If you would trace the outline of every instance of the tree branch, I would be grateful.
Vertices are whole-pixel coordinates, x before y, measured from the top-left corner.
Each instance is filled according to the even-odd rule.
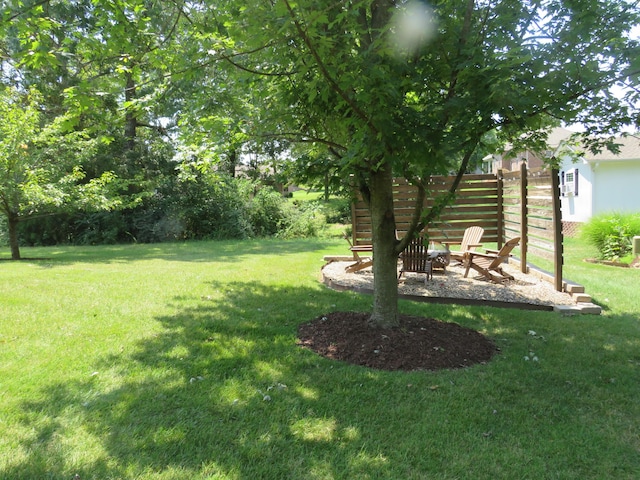
[[[417,180],[411,182],[418,190],[418,195],[415,202],[412,218],[406,233],[399,243],[396,244],[395,249],[397,255],[403,252],[410,242],[413,237],[415,232],[421,231],[424,227],[421,227],[420,219],[424,208],[424,203],[426,196],[426,189],[423,182]]]
[[[221,55],[219,58],[228,62],[235,67],[241,70],[251,74],[263,76],[277,77],[284,76],[291,76],[294,72],[269,72],[261,71],[249,68],[242,65],[232,60],[230,56],[225,55]],[[233,56],[238,56],[238,54],[234,54]]]
[[[297,17],[290,4],[289,0],[283,0],[298,33],[309,50],[321,72],[323,76],[333,90],[348,104],[351,109],[368,127],[376,135],[380,133],[379,129],[373,124],[367,114],[359,107],[351,96],[339,86],[337,82],[330,73],[327,67],[323,61]]]
[[[607,81],[608,82],[599,82],[589,87],[584,88],[569,95],[562,95],[559,100],[533,109],[525,115],[522,115],[520,118],[530,119],[539,115],[544,114],[560,120],[564,120],[551,112],[552,108],[566,106],[572,101],[584,96],[589,93],[595,92],[609,87],[616,82],[621,82],[626,78],[631,76],[640,75],[640,69],[629,72],[623,74]],[[504,126],[508,126],[514,123],[514,119],[504,117],[502,121],[496,123],[496,127]]]
[[[315,137],[297,132],[285,132],[281,133],[263,134],[259,135],[260,138],[281,138],[289,140],[296,143],[319,143],[324,145],[335,151],[347,151],[347,147],[338,143],[319,137]]]
[[[40,0],[24,9],[24,10],[17,12],[14,14],[5,19],[4,21],[8,23],[11,22],[36,7],[44,5],[49,3],[51,1],[49,0]]]
[[[146,122],[138,121],[136,119],[136,126],[148,128],[156,131],[161,135],[166,136],[168,133],[167,128],[164,127],[160,125],[154,125]]]
[[[469,146],[464,155],[462,161],[455,178],[447,193],[435,199],[434,204],[426,215],[422,217],[416,228],[416,231],[421,231],[440,215],[442,211],[451,201],[455,197],[455,193],[467,168],[469,162],[477,146],[478,140],[474,142],[470,142]]]

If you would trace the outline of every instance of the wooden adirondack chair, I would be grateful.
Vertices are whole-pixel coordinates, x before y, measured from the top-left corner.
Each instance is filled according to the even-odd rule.
[[[419,237],[412,239],[400,256],[402,261],[402,266],[398,278],[399,281],[404,272],[424,273],[426,274],[425,283],[431,278],[433,277],[432,268],[432,262],[426,245],[424,245],[424,236],[419,236]]]
[[[460,263],[462,263],[465,255],[467,252],[474,251],[478,247],[483,246],[480,242],[485,230],[478,226],[473,226],[466,229],[461,242],[442,242],[450,252],[451,259],[456,260]],[[449,245],[460,245],[460,250],[451,250]]]
[[[466,268],[464,275],[465,279],[472,268],[478,272],[487,279],[494,282],[501,283],[514,278],[514,277],[506,273],[502,270],[502,264],[509,259],[510,253],[519,243],[520,236],[506,242],[502,248],[496,253],[483,253],[471,251],[465,255],[463,262]]]
[[[373,265],[373,260],[372,256],[365,256],[360,256],[360,254],[365,253],[370,253],[372,255],[373,249],[373,245],[353,245],[351,241],[347,235],[343,235],[349,244],[350,250],[353,253],[354,263],[349,265],[345,268],[345,273],[353,273],[366,268]]]

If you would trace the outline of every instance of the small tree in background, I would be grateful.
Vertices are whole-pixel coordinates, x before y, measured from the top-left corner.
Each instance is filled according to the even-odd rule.
[[[62,126],[66,122],[61,118],[42,128],[39,107],[40,94],[33,90],[26,93],[8,88],[0,91],[0,147],[0,211],[6,219],[12,260],[21,259],[17,229],[18,223],[24,219],[46,214],[73,205],[77,208],[109,208],[113,203],[105,193],[115,176],[109,172],[87,182],[83,182],[82,161],[93,152],[94,141],[86,139],[81,132],[64,132]]]
[[[0,116],[3,120],[0,125],[0,209],[6,218],[11,255],[14,260],[20,259],[19,243],[17,233],[17,226],[26,209],[27,205],[33,203],[34,191],[39,180],[42,184],[45,174],[34,159],[32,154],[35,142],[39,133],[39,116],[33,92],[27,95],[22,95],[12,89],[6,89],[0,93]]]

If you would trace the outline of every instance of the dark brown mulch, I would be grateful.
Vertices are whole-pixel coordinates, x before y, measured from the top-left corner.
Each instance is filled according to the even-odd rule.
[[[357,312],[333,312],[301,325],[298,330],[298,344],[325,357],[382,370],[433,370],[462,368],[489,361],[498,351],[493,342],[478,332],[453,323],[442,322],[431,318],[408,316],[400,316],[400,327],[389,329],[374,328],[368,325],[370,314]]]

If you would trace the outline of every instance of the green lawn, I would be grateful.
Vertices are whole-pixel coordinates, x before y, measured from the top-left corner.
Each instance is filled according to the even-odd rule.
[[[317,282],[323,255],[346,253],[346,241],[331,240],[203,242],[178,244],[22,249],[23,256],[47,259],[0,263],[0,479],[208,479],[638,479],[640,471],[640,271],[582,263],[589,250],[574,239],[567,240],[565,277],[582,284],[604,310],[603,316],[560,317],[556,313],[401,302],[402,312],[428,316],[478,329],[496,341],[502,352],[489,363],[464,370],[432,372],[382,372],[326,360],[296,346],[296,325],[333,310],[369,310],[372,297],[328,290]]]

